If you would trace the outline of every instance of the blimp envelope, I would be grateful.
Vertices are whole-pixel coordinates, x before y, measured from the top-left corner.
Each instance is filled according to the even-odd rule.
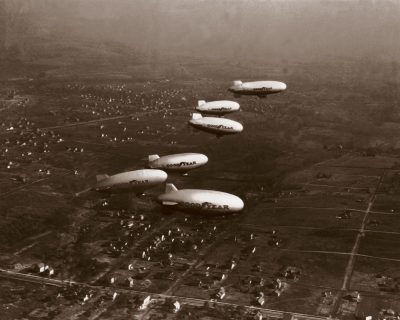
[[[270,94],[278,93],[283,91],[287,89],[287,85],[285,83],[278,81],[261,81],[243,82],[239,80],[235,80],[232,85],[228,90],[236,94],[241,95],[253,95],[264,96]]]
[[[140,170],[130,171],[116,174],[111,176],[104,174],[96,176],[97,182],[96,187],[95,185],[94,190],[101,192],[115,193],[124,192],[136,192],[140,193],[145,190],[165,182],[168,177],[167,173],[161,170],[151,169],[142,169]]]
[[[195,169],[204,165],[208,162],[208,158],[206,155],[199,153],[181,153],[177,154],[167,155],[161,157],[155,154],[148,157],[148,167],[155,169],[160,169],[168,171],[186,172]]]
[[[212,213],[233,213],[241,211],[244,207],[243,201],[237,196],[227,193],[213,190],[191,189],[185,189],[179,190],[172,184],[167,184],[166,186],[165,193],[158,197],[158,201],[165,206],[175,207],[182,210]]]
[[[188,121],[190,125],[200,130],[201,130],[219,135],[225,135],[239,133],[243,131],[243,125],[236,121],[224,118],[214,117],[204,117],[198,113],[192,113],[192,119]]]
[[[225,114],[237,111],[240,109],[240,104],[234,101],[225,100],[213,101],[207,102],[203,100],[199,100],[197,105],[196,110],[202,113],[212,114],[219,115],[225,115]]]

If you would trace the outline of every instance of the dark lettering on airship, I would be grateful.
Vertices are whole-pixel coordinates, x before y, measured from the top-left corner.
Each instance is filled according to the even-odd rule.
[[[212,110],[219,111],[231,110],[231,108],[229,107],[214,107],[216,108],[212,108]]]
[[[197,164],[197,162],[196,161],[188,162],[184,162],[184,161],[179,163],[175,163],[167,164],[166,166],[167,168],[174,167],[178,167],[189,166]]]
[[[221,124],[222,125],[217,125],[207,124],[207,127],[212,128],[218,129],[233,130],[233,127],[231,127],[225,126]]]
[[[273,88],[271,87],[264,87],[260,88],[254,88],[253,91],[272,91]]]
[[[145,180],[132,180],[128,182],[131,184],[144,184],[149,182],[147,179]]]
[[[185,208],[202,209],[207,210],[214,209],[218,209],[229,210],[229,205],[218,205],[207,202],[200,203],[182,202],[182,206],[187,207]]]

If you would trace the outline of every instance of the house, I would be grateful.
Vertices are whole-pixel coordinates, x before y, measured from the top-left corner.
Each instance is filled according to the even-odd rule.
[[[43,273],[46,269],[46,265],[44,263],[40,263],[36,266],[38,267],[38,271],[39,273]]]
[[[147,296],[144,300],[142,304],[139,308],[139,310],[143,310],[147,309],[148,306],[151,302],[151,297],[149,296]]]

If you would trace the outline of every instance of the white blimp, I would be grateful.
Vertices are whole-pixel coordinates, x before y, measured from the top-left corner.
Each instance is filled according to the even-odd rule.
[[[264,97],[270,94],[278,93],[286,90],[287,86],[285,83],[277,81],[263,81],[243,82],[239,80],[235,80],[237,81],[233,81],[233,84],[228,90],[232,92],[237,96],[244,95],[255,95],[260,97]]]
[[[201,101],[198,101],[198,105],[195,109],[201,113],[219,115],[224,115],[233,112],[237,111],[241,108],[240,107],[239,103],[232,101],[224,100],[207,102],[203,100],[199,100]]]
[[[178,154],[175,154],[163,156],[161,157],[157,155],[148,155],[148,167],[154,169],[159,169],[164,170],[170,172],[178,172],[186,175],[188,171],[198,168],[204,165],[208,162],[208,158],[206,155],[198,153],[182,153]]]
[[[165,193],[158,196],[157,200],[164,206],[181,210],[208,213],[214,213],[223,214],[240,212],[245,207],[243,202],[238,196],[223,192],[210,190],[190,189],[185,189],[179,190],[172,184],[167,184],[166,186]]]
[[[131,192],[140,195],[146,190],[161,184],[165,182],[168,176],[167,173],[161,170],[151,169],[143,169],[139,170],[131,171],[117,174],[110,176],[106,174],[96,175],[97,183],[93,188],[94,191],[105,193],[120,193]]]
[[[188,121],[190,125],[200,130],[208,132],[215,134],[219,137],[223,135],[235,134],[243,131],[243,126],[238,122],[229,119],[216,117],[202,117],[202,115],[198,113],[192,113],[192,119]]]

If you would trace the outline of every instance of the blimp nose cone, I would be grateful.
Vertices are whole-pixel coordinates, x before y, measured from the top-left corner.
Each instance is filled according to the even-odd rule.
[[[168,176],[169,175],[165,172],[161,170],[157,170],[159,171],[159,179],[161,182],[165,182],[167,180]]]
[[[233,200],[231,205],[232,209],[236,210],[234,211],[239,211],[243,210],[244,206],[244,202],[239,197],[235,196]]]
[[[199,161],[200,163],[205,164],[208,162],[208,157],[205,155],[201,155]]]
[[[285,89],[286,91],[287,85],[285,83],[281,82],[280,85],[280,90],[284,91]]]
[[[161,183],[166,181],[168,177],[167,173],[162,170],[154,169],[148,169],[151,170],[151,178],[154,182]]]
[[[236,127],[236,131],[241,132],[243,131],[243,125],[239,123],[238,123]]]

